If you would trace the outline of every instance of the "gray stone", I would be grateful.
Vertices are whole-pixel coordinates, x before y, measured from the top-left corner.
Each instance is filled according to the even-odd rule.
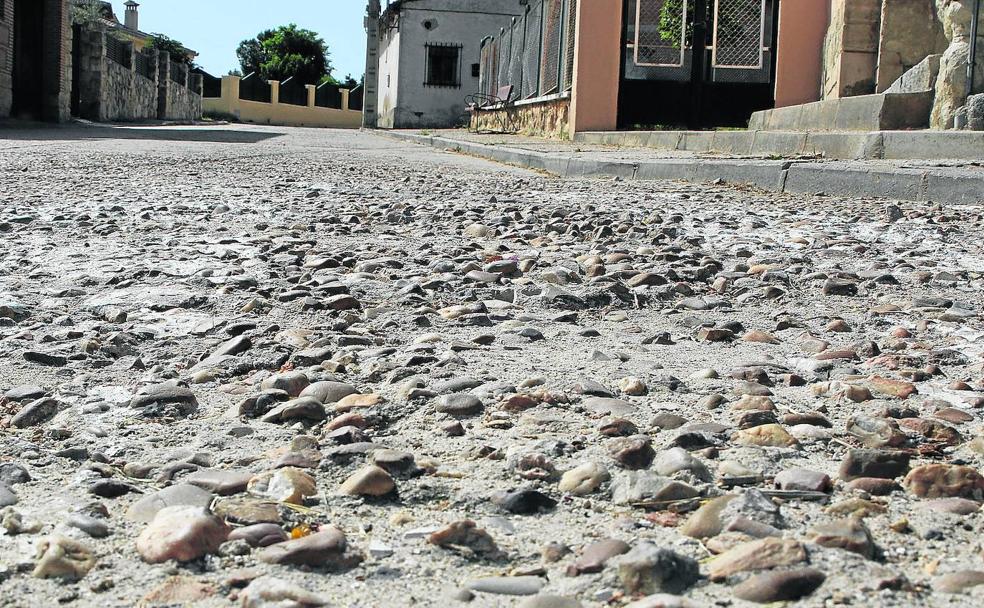
[[[751,577],[734,588],[734,595],[740,599],[751,602],[760,603],[769,603],[783,601],[795,601],[810,595],[826,580],[826,575],[821,571],[811,568],[801,568],[792,570],[762,573]]]
[[[11,420],[11,425],[18,428],[26,428],[39,425],[50,420],[58,413],[60,406],[59,402],[52,398],[42,398],[25,405]]]
[[[206,508],[210,506],[215,497],[212,493],[193,485],[183,483],[164,488],[155,493],[147,495],[131,505],[127,511],[126,515],[131,521],[148,523],[153,520],[159,510],[167,507],[178,506],[197,506]]]
[[[130,400],[129,407],[139,410],[143,417],[154,418],[172,417],[179,418],[187,417],[197,412],[199,404],[195,395],[190,389],[173,384],[161,384],[146,388]]]
[[[538,594],[544,584],[543,579],[535,576],[517,576],[513,577],[503,576],[497,576],[471,580],[466,583],[465,587],[471,591],[501,595],[522,596]]]
[[[621,505],[660,503],[692,498],[699,496],[699,491],[688,484],[658,475],[650,471],[642,470],[626,472],[616,477],[612,484],[613,503]]]
[[[628,593],[635,594],[641,593],[645,594],[666,593],[681,594],[697,582],[700,575],[698,562],[694,559],[647,542],[642,542],[625,555],[617,560],[618,574],[623,586]]]
[[[935,90],[942,54],[935,54],[928,56],[919,63],[907,71],[888,88],[884,93],[909,93]]]

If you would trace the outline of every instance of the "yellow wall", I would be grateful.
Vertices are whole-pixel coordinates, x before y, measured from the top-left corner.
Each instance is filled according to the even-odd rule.
[[[272,87],[271,96],[272,104],[243,100],[239,99],[240,85],[240,78],[235,76],[223,76],[222,81],[222,98],[203,98],[203,111],[208,112],[217,112],[234,115],[244,122],[282,126],[339,128],[347,128],[356,129],[362,127],[362,112],[348,109],[348,91],[342,90],[342,109],[322,108],[314,105],[315,87],[308,85],[308,106],[301,106],[279,103],[279,82],[270,80]]]

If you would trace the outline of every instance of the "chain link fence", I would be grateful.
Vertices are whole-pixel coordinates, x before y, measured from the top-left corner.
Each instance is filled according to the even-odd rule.
[[[495,99],[503,88],[511,86],[510,101],[535,98],[570,91],[573,86],[577,0],[530,0],[524,15],[515,19],[511,27],[502,29],[497,35],[487,37],[482,43],[480,63],[480,93]]]
[[[718,68],[748,68],[757,69],[763,66],[763,49],[766,8],[766,0],[716,0],[714,16],[714,48],[713,67]]]

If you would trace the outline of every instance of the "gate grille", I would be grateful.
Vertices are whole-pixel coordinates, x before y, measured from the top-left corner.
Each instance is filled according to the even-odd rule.
[[[498,78],[497,89],[509,84],[509,73],[511,64],[512,40],[512,31],[511,27],[508,31],[504,29],[500,31],[500,37],[499,60],[497,72]]]
[[[759,69],[763,66],[765,33],[766,0],[715,0],[713,68]]]
[[[635,64],[639,66],[658,67],[682,67],[685,61],[687,16],[688,12],[688,0],[636,0],[635,55]]]
[[[560,55],[562,31],[562,20],[563,4],[562,0],[545,0],[543,4],[543,38],[541,64],[542,75],[539,95],[545,95],[557,92],[559,87],[560,67]]]
[[[539,83],[540,77],[539,68],[542,16],[542,3],[532,6],[526,13],[526,30],[524,62],[523,98],[531,98],[537,96],[539,89]]]
[[[512,27],[510,56],[509,65],[509,77],[508,82],[513,85],[514,89],[512,95],[516,98],[522,97],[522,92],[524,84],[524,60],[525,38],[525,21],[522,19],[516,19]]]
[[[577,0],[567,0],[567,18],[564,62],[565,60],[563,84],[564,91],[570,91],[573,87],[573,81],[575,57],[576,48],[575,44],[576,34],[577,10],[578,5]]]

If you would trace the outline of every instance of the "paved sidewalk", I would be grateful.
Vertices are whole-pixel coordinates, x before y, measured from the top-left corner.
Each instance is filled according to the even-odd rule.
[[[601,144],[567,142],[514,135],[483,135],[461,130],[392,131],[384,133],[391,137],[566,177],[618,177],[624,179],[666,179],[706,182],[748,183],[770,191],[855,197],[968,204],[984,202],[984,163],[972,161],[906,160],[828,160],[812,157],[777,158],[621,147]]]

